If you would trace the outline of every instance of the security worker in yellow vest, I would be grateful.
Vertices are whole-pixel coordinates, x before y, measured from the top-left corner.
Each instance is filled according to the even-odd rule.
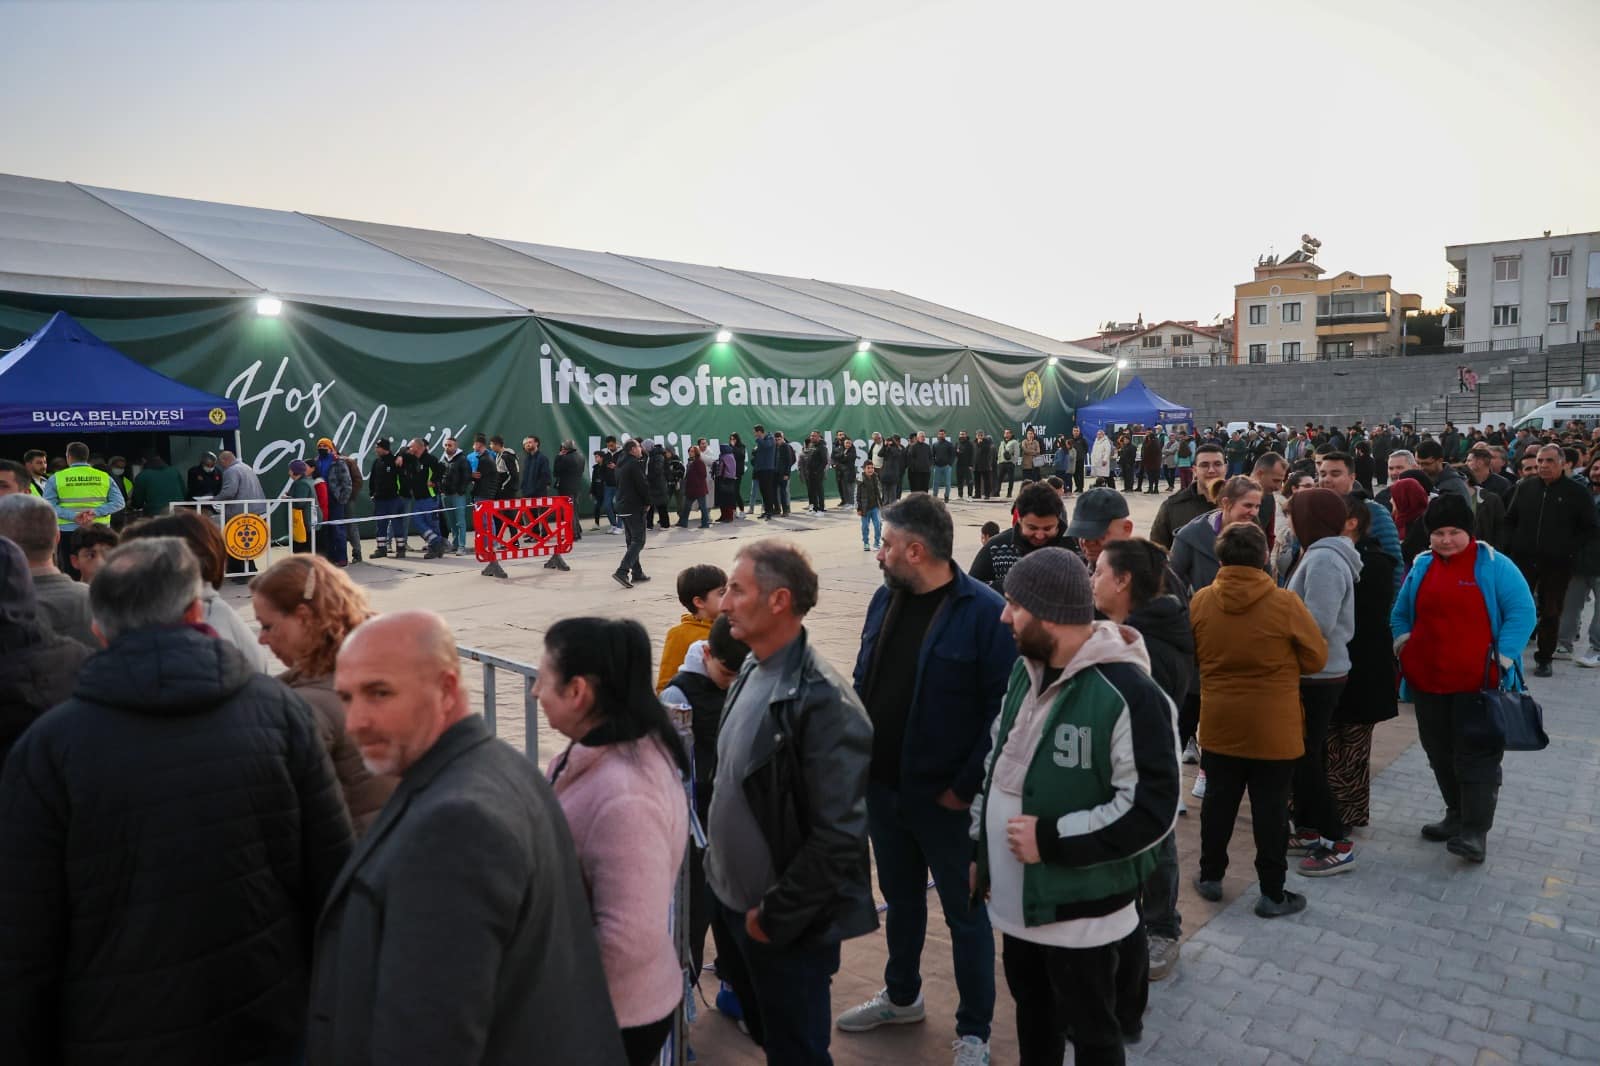
[[[57,556],[70,556],[73,538],[67,534],[71,531],[97,523],[109,525],[111,515],[125,509],[125,498],[115,479],[109,473],[97,469],[89,464],[90,451],[82,442],[72,442],[66,448],[68,467],[53,474],[44,485],[44,498],[56,511],[58,525],[63,533]]]
[[[127,461],[124,456],[113,456],[107,461],[106,466],[116,486],[121,492],[125,502],[125,510],[111,517],[113,527],[120,530],[132,516],[131,505],[133,490],[133,480],[128,472]]]

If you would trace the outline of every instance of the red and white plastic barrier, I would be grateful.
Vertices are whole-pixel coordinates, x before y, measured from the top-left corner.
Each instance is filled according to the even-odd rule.
[[[562,556],[572,550],[574,539],[574,512],[571,499],[565,496],[555,496],[474,502],[473,506],[475,555],[478,561],[487,564],[483,573],[488,576],[507,577],[499,564],[506,560],[549,556],[546,568],[569,570]]]

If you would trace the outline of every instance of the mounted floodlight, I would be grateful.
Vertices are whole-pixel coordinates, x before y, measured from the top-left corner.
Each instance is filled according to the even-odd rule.
[[[870,351],[871,346],[869,341],[865,340],[860,340],[855,348],[858,353],[865,353]]]
[[[722,329],[717,332],[715,339],[717,343],[725,344],[731,342],[733,338],[732,332],[726,329]]]
[[[256,303],[256,311],[259,316],[276,317],[282,312],[282,301],[272,297],[260,297]]]
[[[1120,370],[1127,369],[1129,365],[1129,361],[1125,359],[1119,359],[1116,364],[1117,369]]]
[[[1058,357],[1052,356],[1048,359],[1048,366],[1056,366],[1058,363]]]

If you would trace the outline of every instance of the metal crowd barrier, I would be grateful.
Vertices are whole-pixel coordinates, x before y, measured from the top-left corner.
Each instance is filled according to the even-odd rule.
[[[458,657],[482,664],[483,715],[492,732],[498,735],[497,714],[497,670],[502,670],[521,678],[523,687],[524,748],[528,758],[538,765],[538,706],[530,688],[538,675],[537,667],[490,653],[481,649],[467,646],[458,646]]]
[[[482,666],[482,713],[492,732],[498,735],[496,671],[503,670],[520,678],[523,688],[525,751],[531,762],[538,764],[538,705],[532,693],[532,685],[538,675],[537,667],[490,653],[476,647],[457,645],[458,657],[478,663]],[[689,875],[688,847],[703,846],[703,836],[694,832],[692,794],[686,791],[685,802],[689,806],[692,838],[687,844],[676,885],[670,913],[669,928],[686,967],[688,958]],[[659,1066],[686,1066],[688,1048],[688,1013],[695,990],[692,981],[694,975],[685,975],[685,1000],[674,1015],[674,1025],[657,1061]],[[686,732],[687,715],[676,717],[681,732]],[[689,751],[693,750],[690,737],[683,735]]]
[[[292,516],[286,513],[295,506],[315,511],[316,501],[292,500],[286,496],[271,499],[229,500],[197,500],[173,501],[172,508],[189,508],[204,516],[209,515],[220,528],[230,560],[228,571],[232,576],[249,570],[249,563],[259,560],[260,568],[266,569],[276,560],[275,552],[293,553]],[[267,531],[264,544],[256,554],[244,554],[236,535],[230,533],[229,522],[246,514],[254,514],[265,522]],[[280,545],[271,532],[273,520],[279,510],[285,510],[287,518],[288,536]],[[308,518],[309,551],[316,553],[317,524]],[[241,568],[233,564],[246,564]]]

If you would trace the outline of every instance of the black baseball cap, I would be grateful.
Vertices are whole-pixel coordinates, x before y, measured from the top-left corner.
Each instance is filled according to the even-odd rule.
[[[1067,536],[1094,539],[1104,536],[1111,522],[1128,517],[1130,513],[1127,502],[1121,493],[1113,489],[1101,487],[1089,489],[1077,498]]]

